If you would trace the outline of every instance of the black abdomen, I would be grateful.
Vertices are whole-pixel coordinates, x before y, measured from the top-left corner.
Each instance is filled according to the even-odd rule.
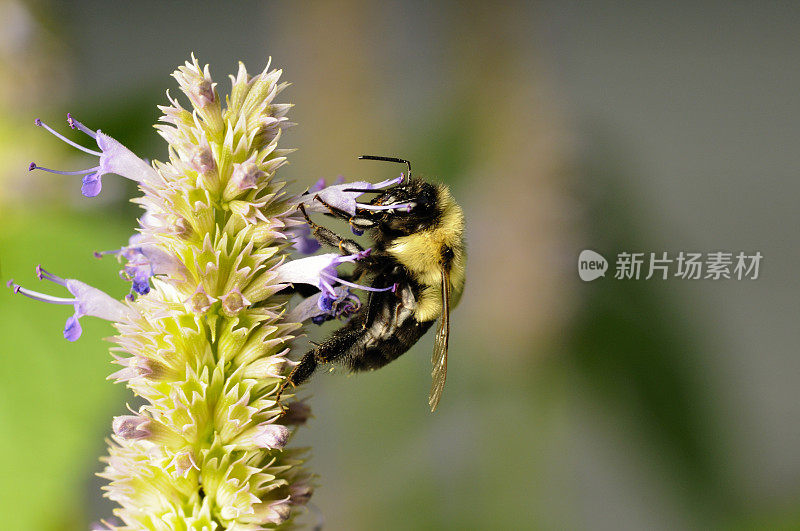
[[[362,345],[357,345],[347,363],[350,370],[359,371],[377,369],[389,363],[410,349],[431,326],[433,321],[421,323],[410,317],[399,326],[395,328],[393,333],[379,329],[380,335],[372,336]]]
[[[354,341],[343,358],[344,363],[351,371],[359,371],[377,369],[389,363],[410,349],[431,326],[433,321],[421,323],[414,318],[416,299],[411,284],[406,281],[399,284],[397,292],[374,292],[369,303],[337,333],[353,337]]]

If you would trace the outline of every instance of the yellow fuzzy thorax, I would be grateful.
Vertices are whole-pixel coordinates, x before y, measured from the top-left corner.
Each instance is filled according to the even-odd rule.
[[[446,186],[437,185],[437,197],[442,213],[439,223],[429,229],[398,238],[387,249],[413,276],[423,287],[419,295],[415,317],[420,323],[436,319],[442,313],[442,300],[441,277],[443,266],[441,259],[443,246],[448,246],[453,250],[454,256],[450,267],[451,309],[459,302],[465,281],[465,264],[466,254],[463,240],[464,220],[462,209],[454,200]]]

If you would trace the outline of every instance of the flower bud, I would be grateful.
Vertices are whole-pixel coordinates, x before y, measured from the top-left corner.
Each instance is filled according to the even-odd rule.
[[[113,430],[116,435],[124,439],[131,440],[136,440],[145,439],[152,434],[149,429],[151,420],[146,417],[138,415],[123,415],[114,417],[112,425]]]

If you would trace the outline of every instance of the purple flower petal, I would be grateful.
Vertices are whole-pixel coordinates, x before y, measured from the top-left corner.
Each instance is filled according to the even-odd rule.
[[[303,254],[312,254],[321,248],[320,244],[316,239],[312,238],[310,229],[307,225],[303,225],[292,230],[293,235],[292,238],[294,248],[299,252]]]
[[[102,185],[101,179],[98,173],[90,173],[92,174],[85,175],[82,179],[81,193],[86,197],[94,197],[98,195],[101,191]]]
[[[77,280],[71,279],[66,279],[66,288],[75,296],[76,302],[76,312],[80,315],[86,315],[96,317],[115,322],[123,322],[130,321],[134,315],[133,311],[127,306],[100,290]]]
[[[93,138],[102,151],[98,152],[76,143],[60,134],[38,119],[34,122],[37,126],[42,127],[55,136],[70,145],[88,154],[99,157],[99,165],[85,170],[73,171],[60,171],[42,167],[32,162],[28,170],[38,169],[64,175],[83,175],[81,191],[85,197],[96,197],[101,191],[101,177],[108,173],[113,173],[140,183],[156,185],[162,181],[159,174],[146,162],[138,157],[117,141],[100,131],[94,132],[68,114],[68,122],[73,129],[77,129]]]
[[[402,174],[399,178],[391,179],[375,184],[363,181],[358,181],[347,183],[337,183],[316,191],[311,191],[320,185],[320,180],[309,190],[309,194],[305,194],[294,200],[295,203],[303,202],[308,212],[328,212],[328,207],[323,204],[324,202],[336,209],[346,212],[352,216],[355,215],[357,206],[356,199],[365,193],[361,190],[379,190],[398,183],[403,180]],[[315,199],[317,196],[320,200]]]
[[[333,296],[323,292],[318,301],[318,306],[323,312],[327,313],[331,311],[333,307],[335,300],[335,292]]]
[[[124,267],[123,278],[132,282],[132,298],[135,294],[144,295],[150,292],[149,278],[158,275],[176,276],[182,274],[181,263],[173,256],[168,254],[156,245],[145,242],[143,234],[134,234],[129,240],[129,245],[115,250],[98,252],[94,253],[95,257],[100,258],[105,255],[110,254],[124,258],[127,262]]]
[[[81,336],[82,332],[82,328],[79,322],[77,315],[72,315],[67,319],[65,327],[63,332],[64,336],[68,341],[73,342],[77,340]]]
[[[150,290],[149,280],[151,275],[149,266],[146,268],[138,268],[132,280],[132,290],[140,295],[146,295]]]
[[[113,173],[132,180],[153,185],[159,183],[160,178],[153,168],[116,140],[98,130],[96,137],[98,146],[102,152],[100,159],[100,174]]]
[[[317,182],[308,189],[308,193],[312,193],[317,192],[325,188],[326,182],[324,178],[320,178]]]
[[[319,292],[301,301],[287,314],[286,320],[292,322],[303,322],[309,319],[315,324],[319,325],[329,320],[336,318],[344,319],[359,311],[361,307],[361,301],[345,287],[339,286],[333,288],[334,295],[329,295],[325,292]]]
[[[277,281],[288,283],[303,283],[315,286],[320,287],[321,277],[322,271],[329,270],[334,273],[340,257],[337,253],[325,253],[327,254],[318,255],[286,262],[277,268]]]
[[[48,280],[67,288],[73,296],[72,298],[53,296],[27,289],[11,281],[7,283],[16,295],[18,293],[38,301],[47,303],[74,306],[74,315],[67,319],[64,330],[64,337],[71,342],[78,339],[82,332],[78,319],[85,315],[92,316],[115,322],[127,322],[135,318],[137,312],[100,290],[73,279],[64,279],[46,271],[41,266],[37,266],[37,275],[40,280]]]

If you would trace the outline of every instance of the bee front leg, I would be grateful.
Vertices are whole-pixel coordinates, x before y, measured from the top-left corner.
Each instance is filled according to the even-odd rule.
[[[346,212],[333,206],[327,202],[318,195],[314,195],[314,200],[318,201],[329,210],[330,215],[347,221],[358,236],[366,230],[374,227],[377,222],[363,215],[357,215],[353,216]]]
[[[354,254],[365,250],[360,244],[353,240],[349,239],[344,239],[329,229],[323,226],[317,224],[311,220],[306,211],[303,202],[298,207],[312,231],[313,236],[319,243],[333,247],[337,247],[343,255]]]

